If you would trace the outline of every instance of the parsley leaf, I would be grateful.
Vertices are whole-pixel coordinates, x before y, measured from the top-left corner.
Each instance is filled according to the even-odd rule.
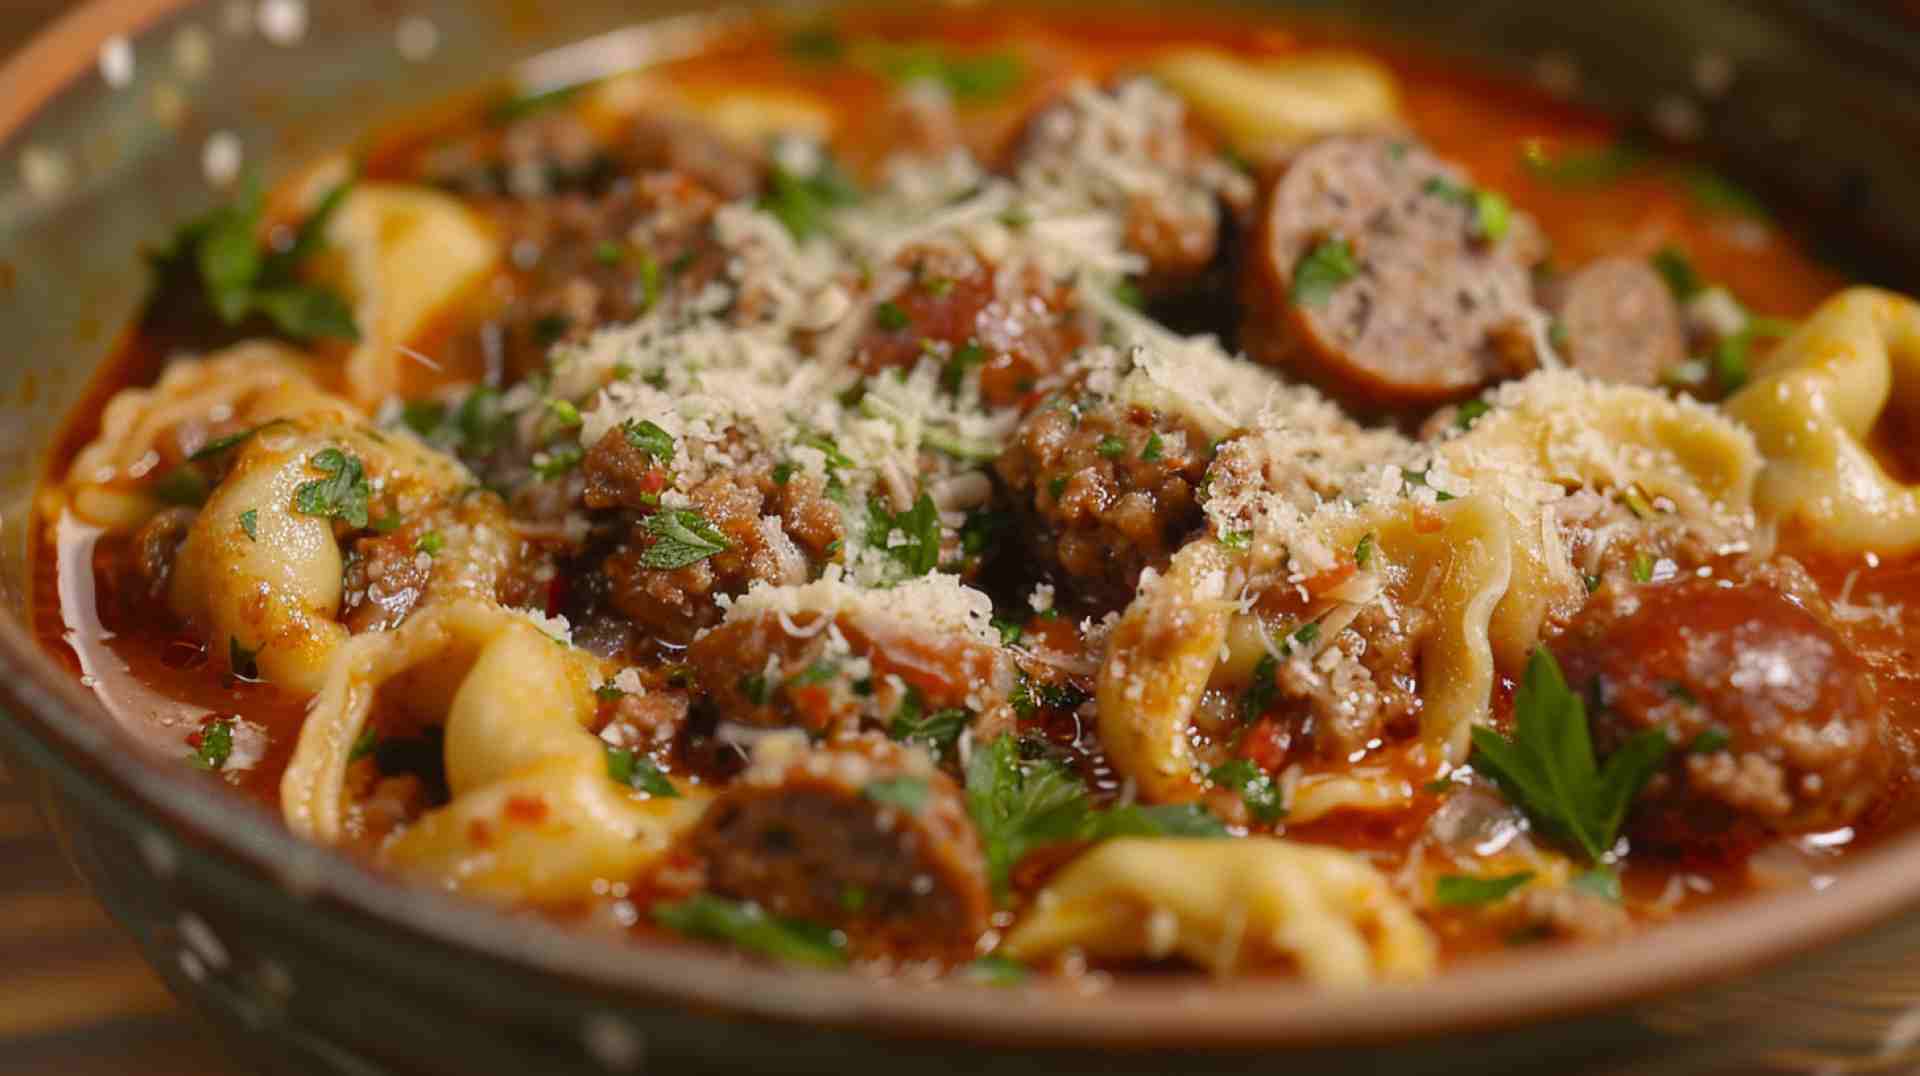
[[[1004,896],[1012,868],[1036,847],[1074,839],[1085,827],[1090,811],[1085,785],[1056,761],[1021,762],[1018,743],[1014,736],[1001,736],[988,745],[976,745],[967,763],[965,784],[968,810],[980,834],[994,891]]]
[[[1555,185],[1568,186],[1602,184],[1622,179],[1646,163],[1649,155],[1643,148],[1630,142],[1617,142],[1602,147],[1566,153],[1556,157],[1549,156],[1539,145],[1530,145],[1522,155],[1523,166],[1534,177]]]
[[[905,310],[893,301],[884,301],[875,307],[875,321],[884,331],[895,332],[904,330],[910,326],[911,320]]]
[[[258,513],[256,509],[247,509],[239,514],[238,519],[239,526],[243,533],[252,541],[257,541],[257,523]]]
[[[233,722],[229,719],[218,719],[207,724],[200,731],[199,744],[188,760],[194,767],[210,772],[217,772],[223,769],[231,754],[233,746],[232,740]]]
[[[205,462],[216,458],[237,447],[253,437],[260,427],[220,437],[209,442],[188,457],[188,462],[193,463]]]
[[[924,807],[931,791],[925,779],[913,777],[894,777],[874,781],[867,784],[862,791],[865,798],[884,805],[898,808],[910,814],[918,814]]]
[[[940,83],[957,101],[980,102],[1003,96],[1018,86],[1025,78],[1024,66],[1018,56],[1008,52],[969,54],[956,53],[937,44],[924,42],[899,43],[869,40],[856,43],[856,56],[863,65],[897,82],[905,83],[926,80]]]
[[[803,241],[825,231],[831,210],[859,202],[861,192],[832,161],[828,159],[810,176],[799,175],[775,164],[768,177],[768,191],[760,200],[759,207],[774,216],[796,240]]]
[[[1061,763],[1048,759],[1021,761],[1019,739],[1008,734],[974,750],[965,768],[967,805],[986,852],[990,877],[996,894],[1004,896],[1011,871],[1030,851],[1051,844],[1135,836],[1213,837],[1226,835],[1225,826],[1198,805],[1125,806],[1102,812],[1092,809],[1084,783]]]
[[[911,509],[901,513],[890,513],[879,499],[869,501],[869,528],[867,538],[869,544],[885,552],[899,564],[910,579],[924,576],[938,568],[941,549],[941,527],[939,513],[930,496],[923,493]],[[902,536],[897,541],[894,537],[896,532]]]
[[[356,529],[367,527],[369,519],[369,502],[372,492],[360,459],[334,448],[329,448],[316,453],[309,461],[310,466],[322,472],[326,477],[302,484],[295,491],[294,510],[300,514],[339,520]]]
[[[642,555],[641,562],[645,567],[664,570],[679,569],[730,549],[732,544],[716,527],[696,510],[669,510],[656,513],[646,521],[646,531],[656,539]]]
[[[1277,694],[1277,676],[1279,669],[1278,662],[1272,654],[1263,654],[1254,667],[1251,681],[1242,699],[1241,712],[1243,721],[1251,722],[1262,716],[1272,704]]]
[[[970,716],[965,709],[949,708],[928,713],[917,689],[909,688],[889,724],[888,735],[895,740],[920,743],[930,749],[937,758],[951,750],[970,723]]]
[[[1469,430],[1477,421],[1491,410],[1491,405],[1483,399],[1475,399],[1466,401],[1459,405],[1455,418],[1455,426],[1462,430]]]
[[[1444,907],[1469,907],[1490,904],[1501,900],[1533,880],[1534,872],[1524,871],[1510,875],[1494,878],[1447,875],[1436,879],[1434,894],[1435,903]]]
[[[1578,846],[1593,862],[1600,862],[1614,844],[1631,802],[1664,761],[1671,747],[1662,731],[1646,730],[1626,742],[1601,768],[1595,761],[1583,699],[1568,687],[1557,662],[1544,647],[1534,652],[1515,697],[1515,733],[1511,740],[1486,727],[1472,729],[1476,768],[1495,777],[1509,796],[1543,827]]]
[[[1690,299],[1706,288],[1705,282],[1685,253],[1676,247],[1669,246],[1661,249],[1652,257],[1652,264],[1666,282],[1676,298],[1683,302]]]
[[[1026,966],[1010,958],[996,954],[991,954],[976,959],[961,970],[964,978],[977,984],[1000,987],[1016,986],[1025,981],[1029,973]]]
[[[1302,307],[1317,307],[1325,304],[1334,292],[1357,276],[1359,268],[1350,243],[1343,238],[1331,238],[1322,241],[1309,250],[1294,267],[1290,296],[1292,302]]]
[[[743,950],[786,962],[824,966],[838,966],[847,962],[845,935],[813,923],[771,916],[754,903],[733,901],[708,894],[699,894],[682,901],[654,906],[652,916],[657,924],[689,936],[730,943]]]
[[[673,436],[650,420],[629,420],[621,425],[621,430],[629,445],[651,459],[662,464],[672,463],[675,453],[675,444]]]
[[[163,278],[185,282],[200,292],[208,306],[227,326],[237,326],[256,314],[267,319],[281,335],[300,343],[331,337],[357,343],[360,337],[350,307],[336,291],[301,281],[299,269],[325,246],[326,231],[356,181],[350,178],[329,191],[301,223],[289,245],[281,251],[263,252],[258,237],[262,230],[264,198],[258,184],[252,181],[233,202],[216,208],[184,226],[154,261]]]
[[[605,747],[607,774],[614,782],[637,790],[656,798],[679,798],[680,794],[667,777],[651,759],[632,750],[610,747]]]
[[[1254,819],[1260,823],[1273,824],[1284,818],[1287,812],[1280,790],[1272,777],[1247,759],[1235,759],[1212,769],[1207,775],[1208,780],[1218,785],[1237,791]]]
[[[1609,867],[1600,866],[1581,873],[1571,880],[1570,885],[1573,889],[1617,903],[1622,900],[1621,880],[1617,871]]]

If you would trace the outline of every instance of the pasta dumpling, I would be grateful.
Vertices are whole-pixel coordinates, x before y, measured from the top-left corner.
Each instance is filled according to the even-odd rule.
[[[1313,53],[1249,61],[1213,49],[1187,49],[1167,53],[1150,64],[1149,71],[1185,99],[1195,115],[1222,131],[1240,151],[1250,154],[1278,154],[1324,135],[1356,130],[1392,128],[1401,125],[1398,89],[1390,71],[1371,59],[1344,53]]]
[[[347,836],[349,820],[344,795],[347,765],[377,701],[402,706],[416,719],[445,721],[445,761],[451,803],[429,813],[386,843],[380,858],[401,872],[455,888],[505,899],[552,902],[585,896],[595,880],[630,878],[697,821],[709,797],[689,785],[670,797],[639,794],[610,778],[604,744],[586,729],[596,710],[594,690],[607,673],[599,659],[549,637],[525,617],[485,602],[463,601],[433,607],[394,631],[359,636],[338,651],[282,785],[282,804],[291,828],[333,844]]]
[[[1236,840],[1141,838],[1108,841],[1072,862],[1037,896],[1034,909],[1007,937],[1003,951],[1018,960],[1040,960],[1072,949],[1105,958],[1162,958],[1177,954],[1223,977],[1267,966],[1292,966],[1308,982],[1327,987],[1355,987],[1383,981],[1412,981],[1432,975],[1438,960],[1434,936],[1376,869],[1354,853],[1271,838],[1252,837]]]
[[[1920,406],[1920,302],[1882,291],[1855,287],[1830,299],[1796,332],[1780,344],[1759,376],[1725,404],[1726,410],[1751,428],[1767,461],[1756,491],[1756,505],[1765,517],[1803,535],[1817,547],[1840,553],[1871,551],[1890,556],[1920,550],[1920,485],[1905,484],[1887,472],[1868,445],[1869,436],[1887,412]]]

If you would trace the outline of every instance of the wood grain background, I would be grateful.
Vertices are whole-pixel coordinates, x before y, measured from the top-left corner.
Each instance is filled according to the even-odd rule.
[[[209,1029],[179,1007],[75,875],[30,805],[22,782],[0,769],[0,1036],[0,1076],[123,1076],[136,1073],[142,1076],[227,1076],[242,1071],[222,1057]],[[0,0],[0,55],[9,55],[50,18],[73,6],[72,0]]]

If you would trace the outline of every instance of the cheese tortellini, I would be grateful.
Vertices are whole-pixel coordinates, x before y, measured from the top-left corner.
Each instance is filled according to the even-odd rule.
[[[555,902],[586,897],[595,880],[632,877],[697,820],[709,797],[691,785],[674,797],[644,797],[609,777],[604,745],[586,727],[596,713],[595,689],[609,673],[601,660],[547,635],[524,616],[478,601],[456,601],[424,611],[396,630],[357,637],[337,652],[281,786],[287,823],[300,835],[335,844],[349,835],[351,809],[345,798],[346,768],[378,702],[426,723],[444,720],[446,775],[453,801],[416,821],[383,848],[381,860],[403,873],[454,888],[509,900]]]
[[[1280,154],[1322,136],[1349,131],[1400,127],[1399,92],[1391,73],[1375,60],[1347,53],[1311,53],[1249,61],[1214,49],[1188,49],[1168,53],[1152,62],[1149,71],[1186,100],[1194,114],[1225,134],[1240,151],[1251,155]]]
[[[334,411],[269,421],[233,450],[237,458],[229,474],[213,491],[188,532],[172,576],[170,602],[175,612],[224,654],[236,648],[254,654],[260,672],[266,679],[303,693],[318,690],[329,658],[348,632],[338,621],[343,599],[344,560],[332,518],[298,509],[301,487],[327,478],[325,453],[345,454],[406,515],[421,513],[473,484],[463,466],[403,433],[381,434]],[[482,579],[469,578],[474,561],[465,557],[441,557],[436,575],[449,589],[492,589],[485,563],[505,560],[505,549],[479,550]]]
[[[1847,553],[1872,551],[1889,557],[1920,550],[1920,485],[1905,484],[1887,472],[1869,445],[1869,437],[1887,411],[1920,408],[1920,304],[1907,297],[1856,287],[1828,300],[1800,329],[1779,345],[1758,377],[1724,406],[1752,429],[1767,460],[1756,491],[1756,505],[1765,516],[1828,551]]]
[[[1033,911],[1010,932],[1003,951],[1019,960],[1039,960],[1071,949],[1104,958],[1159,958],[1178,954],[1222,977],[1269,967],[1293,967],[1306,982],[1329,987],[1360,987],[1371,983],[1419,980],[1436,971],[1438,946],[1432,934],[1377,870],[1355,853],[1271,838],[1251,837],[1225,840],[1162,838],[1119,839],[1102,844],[1069,864],[1037,897]]]

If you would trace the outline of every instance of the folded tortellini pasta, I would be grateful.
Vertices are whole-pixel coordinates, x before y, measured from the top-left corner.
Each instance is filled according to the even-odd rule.
[[[348,836],[347,766],[377,704],[398,709],[410,720],[445,724],[445,766],[452,802],[425,815],[385,844],[380,859],[404,874],[453,888],[508,900],[548,903],[585,898],[596,881],[629,879],[696,822],[710,797],[689,785],[672,797],[639,793],[609,776],[605,745],[586,728],[596,713],[595,689],[609,675],[602,660],[553,638],[525,616],[482,601],[456,601],[425,610],[396,630],[359,636],[338,650],[281,785],[283,812],[296,834],[334,844]]]
[[[1393,75],[1379,62],[1354,54],[1331,52],[1248,59],[1211,49],[1185,49],[1158,56],[1148,70],[1185,100],[1192,112],[1222,132],[1239,151],[1254,156],[1277,155],[1319,137],[1348,131],[1387,129],[1401,126],[1399,94]]]
[[[318,690],[329,658],[348,633],[339,620],[344,594],[344,559],[333,516],[301,509],[302,490],[356,467],[400,515],[416,515],[470,487],[474,481],[462,465],[404,433],[383,434],[350,417],[346,406],[287,416],[280,411],[233,449],[234,463],[199,511],[178,553],[168,598],[175,613],[212,643],[215,654],[251,653],[263,678],[302,693]],[[474,547],[483,561],[476,579],[466,570],[474,564],[468,557],[438,557],[434,575],[446,589],[491,591],[492,575],[505,565],[506,550]]]
[[[1036,898],[1032,911],[1009,933],[1003,951],[1016,959],[1034,962],[1074,949],[1102,958],[1163,958],[1177,954],[1222,977],[1268,968],[1296,970],[1304,981],[1326,987],[1357,987],[1377,982],[1410,981],[1429,977],[1437,967],[1437,943],[1429,931],[1378,871],[1355,853],[1272,838],[1253,837],[1235,840],[1143,838],[1106,841],[1068,865]]]
[[[1886,470],[1869,445],[1870,436],[1888,412],[1920,409],[1920,302],[1883,291],[1855,287],[1830,299],[1797,331],[1777,346],[1757,378],[1724,405],[1728,412],[1751,427],[1767,460],[1758,484],[1755,502],[1765,517],[1798,534],[1815,547],[1839,553],[1873,551],[1886,556],[1906,555],[1920,548],[1920,485],[1905,484]]]

